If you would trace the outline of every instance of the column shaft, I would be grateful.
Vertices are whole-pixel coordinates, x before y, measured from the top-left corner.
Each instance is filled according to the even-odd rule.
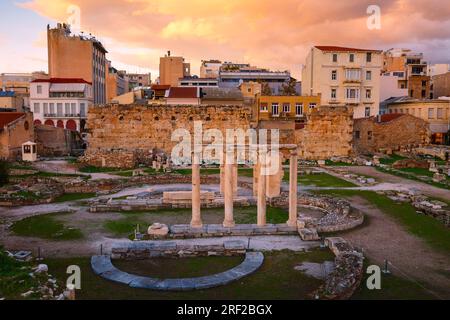
[[[201,212],[200,188],[200,163],[193,160],[192,169],[192,214],[191,227],[198,228],[202,227]]]
[[[298,158],[296,152],[291,152],[290,160],[289,191],[289,219],[287,222],[288,225],[293,227],[297,226],[297,202],[298,182],[297,178],[298,164]]]

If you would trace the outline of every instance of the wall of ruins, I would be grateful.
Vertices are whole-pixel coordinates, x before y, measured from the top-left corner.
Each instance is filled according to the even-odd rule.
[[[194,121],[202,121],[203,127],[203,132],[208,129],[219,129],[225,138],[225,129],[241,129],[245,131],[256,125],[252,121],[252,111],[250,106],[179,106],[157,105],[146,106],[140,105],[121,105],[111,104],[103,106],[93,107],[89,110],[87,125],[90,136],[88,149],[82,161],[97,166],[118,167],[129,167],[141,162],[156,149],[170,155],[173,148],[178,142],[171,140],[172,133],[177,129],[186,129],[193,133]],[[325,107],[313,111],[308,117],[307,125],[303,129],[295,130],[295,124],[281,128],[281,143],[297,143],[300,147],[300,159],[324,159],[334,156],[348,156],[352,149],[352,137],[353,125],[352,112],[344,108],[334,108]],[[274,127],[265,125],[264,127]]]
[[[356,153],[365,154],[372,154],[377,152],[392,151],[398,150],[403,147],[409,147],[429,144],[430,140],[430,130],[427,122],[421,119],[408,114],[402,116],[387,122],[377,122],[377,118],[373,118],[356,119],[354,125],[354,149]]]
[[[63,128],[49,126],[43,125],[35,125],[35,141],[37,145],[38,156],[50,157],[57,156],[63,156],[70,155],[73,151],[82,147],[82,140],[78,132],[71,131]]]

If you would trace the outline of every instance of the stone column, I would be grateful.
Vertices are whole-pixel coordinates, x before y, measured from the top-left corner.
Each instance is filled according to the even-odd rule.
[[[193,153],[192,162],[192,214],[191,227],[196,228],[200,228],[203,226],[201,218],[201,211],[200,188],[200,166],[199,159],[198,155]]]
[[[225,161],[226,161],[224,168],[225,173],[224,176],[224,213],[225,213],[223,225],[225,227],[234,227],[235,225],[233,213],[233,163],[232,158],[227,156]]]
[[[295,227],[297,226],[297,203],[298,181],[297,175],[298,167],[298,160],[297,153],[295,150],[290,152],[290,167],[289,190],[289,219],[287,222],[288,226]]]
[[[232,179],[233,177],[233,195],[236,196],[237,196],[238,182],[238,166],[239,165],[235,164],[233,166]]]
[[[264,166],[266,157],[265,153],[260,156],[259,162],[260,160],[259,167],[258,187],[257,198],[257,225],[260,226],[265,226],[266,224],[266,175],[264,175]]]

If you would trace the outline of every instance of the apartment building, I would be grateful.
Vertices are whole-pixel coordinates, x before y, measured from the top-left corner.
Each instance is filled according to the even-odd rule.
[[[392,48],[383,53],[383,65],[382,74],[396,76],[398,79],[398,89],[408,89],[408,96],[415,99],[428,99],[433,97],[431,91],[431,81],[430,77],[427,73],[429,68],[427,62],[425,61],[422,53],[416,53],[409,49],[396,48]]]
[[[265,120],[298,120],[296,121],[304,120],[306,115],[313,109],[320,107],[321,99],[320,95],[316,96],[271,96],[257,95],[255,100],[254,109],[253,108],[255,114],[256,112],[258,121]]]
[[[171,56],[171,52],[169,51],[165,56],[160,58],[159,73],[159,85],[169,85],[173,87],[179,86],[178,85],[180,78],[190,77],[190,64],[185,62],[185,60],[183,57],[179,57]]]
[[[107,60],[107,67],[108,71],[106,79],[106,103],[110,103],[114,97],[122,95],[129,92],[129,82],[126,73],[117,70],[116,68],[112,67],[111,62]]]
[[[30,88],[30,82],[36,79],[48,78],[48,75],[42,71],[37,72],[29,73],[4,73],[0,74],[0,91],[13,91],[17,94],[29,94]]]
[[[35,80],[31,83],[30,102],[35,124],[43,124],[55,127],[65,128],[74,131],[78,131],[82,132],[84,130],[87,117],[88,108],[93,104],[93,88],[91,83],[83,79],[57,78],[52,78],[48,79],[39,79]]]
[[[129,89],[132,90],[137,87],[150,87],[151,85],[151,73],[128,73],[126,75],[128,79]],[[125,71],[122,71],[122,73],[126,73]]]
[[[432,77],[432,81],[433,95],[435,98],[446,97],[450,97],[450,72],[446,72],[448,73],[440,74],[436,75]]]
[[[188,77],[180,78],[179,81],[178,86],[183,87],[198,87],[202,88],[209,87],[218,87],[218,79],[216,78],[200,78],[196,76],[191,76],[193,77]]]
[[[22,96],[17,94],[13,91],[0,91],[0,111],[3,111],[24,112],[24,99]]]
[[[313,96],[321,95],[320,104],[326,106],[351,106],[353,109],[354,118],[362,118],[377,115],[379,111],[380,87],[380,73],[382,65],[382,51],[367,49],[361,49],[331,46],[316,46],[311,48],[302,71],[302,94]]]
[[[52,29],[48,26],[47,34],[48,42],[48,53],[49,75],[52,78],[61,78],[82,79],[89,83],[92,83],[93,93],[93,100],[95,104],[102,104],[106,103],[106,77],[108,72],[107,68],[106,51],[101,42],[91,35],[87,36],[83,34],[77,35],[72,34],[69,26],[65,24],[58,24],[56,28]]]
[[[200,77],[203,78],[218,78],[221,66],[222,66],[222,62],[219,60],[202,60],[202,63],[200,67]]]

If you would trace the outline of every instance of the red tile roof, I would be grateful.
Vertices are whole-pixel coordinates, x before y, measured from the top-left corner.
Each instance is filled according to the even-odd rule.
[[[332,46],[316,46],[314,47],[322,51],[333,52],[382,52],[382,50],[366,49],[350,48],[346,47]]]
[[[169,93],[169,98],[198,98],[198,91],[196,87],[171,87]]]
[[[5,126],[14,121],[25,115],[25,113],[13,112],[0,112],[0,130],[2,130]]]
[[[380,116],[380,123],[389,122],[403,116],[405,114],[397,113],[392,113],[388,114],[384,114]]]
[[[151,88],[153,90],[166,90],[170,89],[171,86],[169,85],[152,85]]]
[[[34,83],[46,82],[51,83],[84,83],[92,85],[92,83],[80,78],[52,78],[48,79],[38,79],[31,81]]]

